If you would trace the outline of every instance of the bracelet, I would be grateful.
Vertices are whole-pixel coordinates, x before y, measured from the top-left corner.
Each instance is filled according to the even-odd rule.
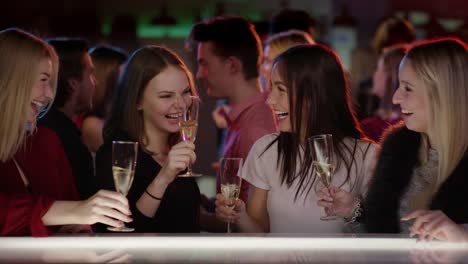
[[[362,201],[359,197],[355,198],[356,204],[351,215],[351,217],[348,221],[348,219],[346,219],[349,224],[353,224],[357,222],[358,222],[358,218],[362,215],[363,211],[362,205]]]
[[[162,201],[162,198],[157,197],[153,195],[149,192],[147,191],[149,190],[145,189],[145,193],[151,197],[152,198],[159,201]]]

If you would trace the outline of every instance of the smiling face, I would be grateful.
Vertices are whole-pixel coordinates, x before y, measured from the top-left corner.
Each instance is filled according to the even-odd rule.
[[[425,85],[415,72],[409,60],[405,59],[401,63],[399,71],[399,86],[393,97],[393,103],[398,105],[401,107],[402,117],[407,128],[414,131],[428,134],[429,127],[429,110],[425,95],[426,89]]]
[[[289,113],[290,109],[288,93],[288,89],[284,82],[279,74],[278,66],[275,64],[272,71],[271,76],[271,91],[268,97],[268,102],[274,111],[278,120],[279,130],[285,132],[291,132],[291,122]]]
[[[31,107],[29,112],[27,121],[32,124],[34,124],[39,113],[53,100],[54,94],[52,86],[51,79],[53,72],[52,61],[49,59],[43,59],[39,64],[35,82],[32,90],[31,97]]]
[[[150,81],[146,87],[142,98],[138,108],[143,114],[143,120],[146,132],[151,134],[151,130],[157,130],[164,133],[175,133],[179,131],[178,121],[186,102],[189,102],[188,98],[191,94],[189,82],[186,73],[179,68],[173,66],[169,66],[153,78]]]

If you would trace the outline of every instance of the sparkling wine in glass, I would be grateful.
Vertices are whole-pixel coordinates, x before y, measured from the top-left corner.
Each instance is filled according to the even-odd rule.
[[[333,147],[333,139],[331,134],[322,134],[309,138],[309,142],[310,146],[313,151],[313,160],[312,164],[315,172],[317,176],[321,181],[321,185],[316,186],[316,190],[319,191],[322,187],[329,188],[331,184],[334,171],[335,167],[334,152]],[[326,221],[331,220],[335,220],[337,217],[334,215],[330,214],[319,219]]]
[[[195,142],[198,126],[198,118],[200,102],[200,98],[197,96],[189,96],[185,102],[186,106],[183,110],[182,114],[179,118],[179,126],[181,137],[183,141],[188,141]],[[201,174],[192,172],[192,163],[189,163],[186,173],[177,176],[182,177],[196,177],[201,176]]]
[[[220,168],[221,192],[223,196],[227,199],[227,207],[234,210],[235,204],[239,197],[242,178],[240,177],[240,173],[242,169],[243,158],[222,158],[220,162]],[[230,222],[227,222],[227,233],[231,233]]]
[[[113,141],[112,150],[112,170],[116,191],[126,196],[130,190],[134,177],[137,160],[138,146],[138,142],[120,141]],[[107,227],[108,231],[123,232],[130,232],[134,231],[134,228],[124,226],[119,228],[113,227]]]

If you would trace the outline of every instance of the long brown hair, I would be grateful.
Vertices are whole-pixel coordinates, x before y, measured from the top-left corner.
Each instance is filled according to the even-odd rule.
[[[278,142],[278,164],[281,164],[281,182],[289,187],[293,185],[294,181],[299,180],[295,198],[304,193],[308,194],[316,179],[315,174],[311,177],[312,153],[306,138],[321,134],[333,134],[334,151],[337,156],[337,169],[344,165],[347,169],[347,176],[343,184],[350,181],[350,170],[355,161],[354,157],[359,139],[364,138],[354,113],[350,105],[349,90],[342,66],[337,56],[333,51],[322,45],[301,45],[292,48],[283,53],[276,58],[274,64],[287,87],[290,110],[291,132],[282,132],[267,148]],[[346,138],[354,139],[354,144],[351,148],[342,141]],[[298,164],[300,172],[295,172]]]
[[[105,143],[113,140],[115,136],[122,132],[126,133],[132,139],[138,141],[144,150],[150,153],[146,148],[148,142],[145,134],[143,116],[141,112],[137,110],[138,104],[141,100],[148,83],[156,76],[170,66],[176,67],[182,70],[186,73],[188,79],[192,94],[197,95],[193,77],[191,73],[183,62],[175,53],[168,49],[160,46],[149,45],[139,49],[132,54],[125,66],[124,71],[117,85],[117,92],[114,98],[110,115],[105,124],[103,133]],[[170,136],[170,145],[174,144],[179,136],[177,132]]]

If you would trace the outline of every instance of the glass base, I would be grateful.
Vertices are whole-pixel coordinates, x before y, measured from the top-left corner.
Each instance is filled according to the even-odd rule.
[[[327,215],[329,216],[324,216],[320,217],[320,220],[325,221],[330,221],[337,220],[338,218],[337,216],[333,215]]]
[[[136,229],[128,227],[125,226],[120,228],[112,227],[107,227],[107,230],[115,232],[132,232]]]
[[[186,173],[178,175],[176,176],[181,177],[198,177],[202,176],[202,174],[191,172],[192,173],[187,172]]]

